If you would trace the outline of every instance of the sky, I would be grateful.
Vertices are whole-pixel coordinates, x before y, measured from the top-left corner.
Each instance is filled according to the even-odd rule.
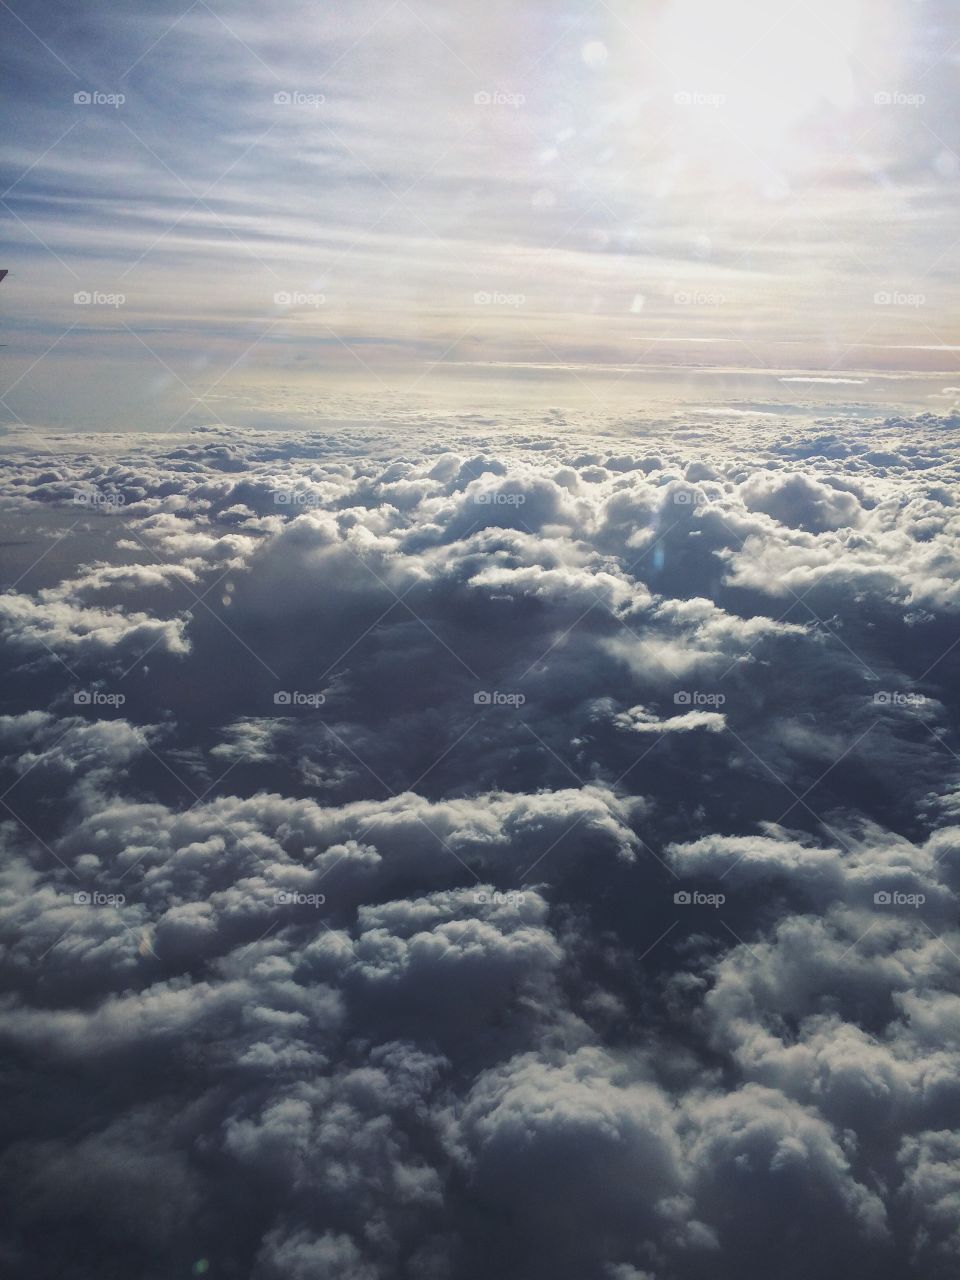
[[[4,4],[1,8],[7,135],[1,179],[7,232],[3,310],[8,421],[64,427],[191,424],[225,415],[264,425],[301,405],[314,412],[339,394],[401,407],[435,396],[445,404],[485,406],[540,396],[621,404],[637,394],[697,397],[705,369],[760,374],[764,393],[787,403],[778,375],[882,373],[914,404],[939,392],[960,366],[955,209],[960,172],[957,74],[960,28],[954,5],[912,0],[804,0],[803,4],[694,0],[575,5],[396,2],[265,5]],[[750,393],[743,379],[720,396]]]
[[[960,1254],[960,337],[957,326],[960,12],[951,0],[697,0],[546,2],[47,4],[0,0],[6,242],[0,312],[0,1274],[23,1280],[955,1280]]]

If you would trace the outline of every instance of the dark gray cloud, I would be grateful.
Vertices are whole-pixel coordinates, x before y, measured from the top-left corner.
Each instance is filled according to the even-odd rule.
[[[4,858],[0,880],[0,1034],[8,1066],[0,1178],[12,1207],[0,1236],[0,1253],[11,1276],[221,1276],[562,1280],[742,1280],[746,1277],[947,1277],[958,1257],[958,848],[955,454],[949,418],[788,430],[776,425],[663,430],[638,447],[585,434],[576,448],[535,431],[498,434],[480,455],[428,427],[388,462],[367,448],[350,457],[313,438],[196,432],[169,442],[90,440],[37,461],[11,451],[0,494],[9,531],[28,531],[0,601],[7,686],[0,729]]]

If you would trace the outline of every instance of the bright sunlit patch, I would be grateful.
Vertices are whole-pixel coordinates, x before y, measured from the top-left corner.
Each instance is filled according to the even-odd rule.
[[[731,144],[746,150],[784,145],[792,128],[824,106],[839,108],[851,106],[854,98],[853,59],[859,37],[860,0],[806,0],[798,6],[779,0],[670,0],[660,27],[658,53],[673,83],[675,100],[693,129],[709,127],[712,138],[726,130]]]
[[[608,58],[608,51],[605,45],[600,41],[594,40],[583,45],[581,55],[584,62],[588,67],[595,69],[603,66]]]

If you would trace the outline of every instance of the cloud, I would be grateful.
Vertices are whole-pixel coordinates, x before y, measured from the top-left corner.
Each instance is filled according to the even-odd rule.
[[[853,494],[832,488],[802,474],[752,477],[742,488],[743,503],[748,511],[764,511],[782,524],[816,533],[857,524],[861,506]]]
[[[367,447],[325,458],[316,436],[207,432],[139,443],[138,458],[118,463],[105,440],[42,460],[14,453],[2,493],[31,538],[26,570],[92,470],[138,498],[64,540],[6,596],[5,658],[13,677],[0,731],[5,859],[0,878],[0,1032],[17,1106],[5,1123],[0,1180],[13,1206],[0,1243],[10,1274],[102,1275],[117,1261],[149,1278],[199,1265],[265,1278],[333,1271],[354,1277],[735,1280],[782,1273],[794,1237],[820,1275],[945,1276],[956,1257],[957,972],[956,681],[952,424],[933,418],[900,426],[664,428],[638,447],[513,427],[478,454],[430,426],[391,462]]]

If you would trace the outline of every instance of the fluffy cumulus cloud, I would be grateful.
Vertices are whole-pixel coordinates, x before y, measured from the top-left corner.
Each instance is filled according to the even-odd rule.
[[[597,433],[499,425],[482,449],[472,433],[424,423],[389,461],[361,440],[201,430],[174,439],[60,438],[39,458],[9,446],[0,497],[13,568],[0,601],[0,654],[9,678],[1,720],[0,1035],[6,1062],[0,1260],[10,1276],[250,1276],[257,1280],[486,1280],[707,1280],[950,1277],[960,1256],[960,1039],[959,826],[960,527],[954,418],[914,420],[683,428]]]

